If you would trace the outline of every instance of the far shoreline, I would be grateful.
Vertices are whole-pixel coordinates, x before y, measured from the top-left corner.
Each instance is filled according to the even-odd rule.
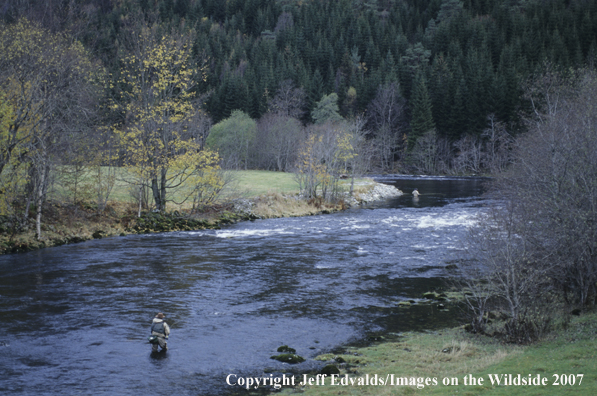
[[[32,226],[24,232],[11,235],[5,231],[0,236],[0,254],[24,253],[30,251],[105,238],[131,235],[183,231],[195,231],[205,229],[218,229],[223,226],[244,221],[275,218],[308,216],[333,213],[360,206],[369,203],[404,195],[398,188],[370,180],[365,187],[361,186],[351,197],[347,192],[337,203],[324,202],[320,200],[309,200],[294,194],[270,193],[250,198],[235,199],[227,203],[208,206],[198,215],[189,215],[183,211],[175,210],[164,213],[144,212],[141,217],[137,217],[136,210],[132,206],[118,202],[110,202],[102,214],[97,214],[92,205],[84,203],[75,206],[49,202],[46,206],[46,219],[42,226],[43,238],[38,241]],[[78,216],[73,219],[73,210]]]

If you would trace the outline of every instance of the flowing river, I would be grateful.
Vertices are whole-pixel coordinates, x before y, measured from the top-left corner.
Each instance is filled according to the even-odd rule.
[[[406,193],[403,197],[328,215],[243,222],[218,230],[168,233],[111,238],[0,257],[0,394],[25,395],[105,394],[124,395],[168,394],[185,395],[217,395],[233,391],[225,382],[227,374],[263,376],[265,372],[280,372],[287,369],[306,370],[320,365],[311,358],[340,346],[367,339],[379,333],[435,329],[457,324],[456,310],[444,311],[429,303],[399,309],[396,304],[403,299],[420,299],[423,292],[441,288],[450,272],[445,267],[462,253],[461,240],[483,206],[481,197],[483,178],[414,178],[385,176],[376,180],[395,185]],[[167,354],[151,354],[147,338],[152,318],[158,312],[164,312],[172,330]],[[282,344],[296,349],[307,361],[293,367],[270,358]],[[410,193],[415,187],[423,194],[416,200]]]

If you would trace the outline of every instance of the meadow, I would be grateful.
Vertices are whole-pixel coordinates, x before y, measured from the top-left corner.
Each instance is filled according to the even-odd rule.
[[[327,378],[324,386],[307,386],[284,390],[283,394],[299,393],[316,396],[333,395],[490,395],[494,396],[569,395],[597,395],[597,314],[590,313],[572,317],[569,323],[533,345],[521,346],[503,343],[497,338],[468,333],[461,328],[445,329],[428,333],[403,333],[397,340],[377,343],[367,347],[349,347],[343,355],[324,354],[317,359],[325,361],[344,360],[347,364],[336,381],[348,374],[358,384],[358,378],[369,378],[371,382],[375,375],[384,380],[393,374],[395,384],[401,380],[406,381],[408,385],[375,385],[354,386],[331,385],[331,379]],[[516,385],[515,379],[520,374],[521,378],[535,380],[541,377],[546,385]],[[512,385],[505,385],[504,380],[512,374]],[[495,383],[496,377],[500,380],[500,385]]]
[[[297,195],[300,191],[298,183],[293,173],[256,170],[230,170],[221,172],[226,181],[226,185],[219,198],[218,203],[235,198],[253,198],[269,194]],[[50,199],[69,202],[74,200],[91,201],[95,199],[95,188],[97,181],[97,175],[91,170],[80,170],[75,183],[74,168],[65,166],[57,170],[57,176],[49,194]],[[130,203],[137,202],[138,190],[134,182],[134,178],[126,168],[115,168],[113,172],[114,184],[109,196],[109,201],[115,203]],[[190,190],[190,186],[183,185],[178,188],[169,190],[168,198],[176,202],[182,202]],[[168,203],[169,210],[185,208],[190,207],[188,203],[180,205]],[[372,180],[365,178],[357,179],[358,184],[372,184]],[[350,180],[344,180],[340,182],[342,188],[348,191]],[[107,174],[107,168],[102,168],[103,172]]]

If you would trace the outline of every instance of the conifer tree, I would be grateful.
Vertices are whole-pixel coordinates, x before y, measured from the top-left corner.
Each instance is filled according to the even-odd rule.
[[[450,106],[452,102],[452,96],[450,90],[452,83],[452,74],[448,67],[448,63],[442,55],[434,59],[432,69],[432,73],[429,84],[429,88],[432,105],[433,115],[439,134],[445,137],[448,135],[449,125]]]
[[[412,115],[411,124],[411,131],[408,137],[408,143],[409,149],[412,149],[417,139],[422,136],[427,132],[433,130],[435,126],[432,115],[432,107],[430,98],[428,92],[425,77],[420,71],[416,77],[411,102]]]
[[[321,99],[324,93],[324,81],[319,69],[316,69],[309,87],[309,91],[307,99],[308,101],[307,106],[310,111],[315,108],[316,103]]]
[[[316,106],[312,113],[312,117],[315,123],[316,124],[320,124],[337,122],[343,120],[339,113],[338,100],[338,95],[335,93],[331,93],[331,94],[323,96],[319,102],[317,102]]]

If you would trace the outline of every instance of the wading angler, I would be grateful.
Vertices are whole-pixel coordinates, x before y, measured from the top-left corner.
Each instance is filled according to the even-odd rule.
[[[170,333],[170,329],[168,325],[164,320],[165,315],[160,312],[154,317],[151,328],[151,336],[149,337],[149,341],[152,345],[152,352],[158,352],[158,346],[164,353],[167,349],[167,341]]]

